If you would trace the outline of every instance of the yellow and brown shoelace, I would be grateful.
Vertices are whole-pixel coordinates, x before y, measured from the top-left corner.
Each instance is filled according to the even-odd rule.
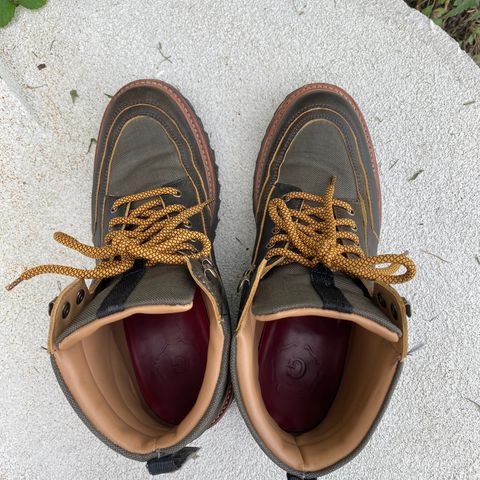
[[[352,277],[375,281],[382,281],[389,284],[402,283],[414,278],[416,269],[414,262],[404,254],[390,254],[367,256],[359,245],[359,238],[354,232],[357,228],[354,219],[336,218],[334,207],[338,207],[353,215],[353,210],[349,203],[334,198],[336,178],[333,177],[324,196],[301,192],[292,192],[283,197],[271,200],[268,207],[269,214],[275,225],[274,234],[268,243],[267,260],[277,257],[276,264],[281,265],[296,263],[312,268],[320,263],[334,271],[340,271]],[[287,202],[293,199],[303,200],[301,209],[289,209]],[[404,273],[396,274],[402,265],[405,269]],[[282,241],[284,246],[276,246]],[[342,230],[338,227],[348,227]]]
[[[176,197],[181,194],[176,188],[164,187],[123,197],[115,201],[112,207],[112,212],[126,204],[125,216],[113,217],[109,223],[109,231],[105,237],[103,246],[97,247],[84,244],[67,234],[60,232],[54,233],[54,239],[61,244],[99,262],[93,269],[83,269],[54,264],[37,266],[26,270],[15,280],[6,287],[8,291],[23,281],[40,274],[53,273],[88,279],[102,279],[116,276],[132,268],[136,260],[144,260],[147,267],[157,264],[185,264],[188,258],[192,260],[208,257],[211,251],[211,242],[204,233],[190,229],[191,223],[188,219],[201,211],[210,202],[205,202],[188,208],[180,204],[166,205],[162,196],[170,195]],[[129,210],[131,203],[146,200],[140,207]]]

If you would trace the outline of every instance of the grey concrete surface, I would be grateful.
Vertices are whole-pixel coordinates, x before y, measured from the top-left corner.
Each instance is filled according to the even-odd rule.
[[[411,345],[426,344],[408,358],[403,376],[383,422],[364,452],[330,479],[480,479],[480,411],[468,399],[480,401],[480,264],[479,217],[480,194],[480,70],[443,31],[398,0],[349,1],[344,0],[240,1],[57,1],[50,0],[47,7],[37,12],[20,11],[12,24],[0,32],[0,200],[2,208],[0,277],[5,284],[26,266],[53,261],[84,265],[86,261],[55,244],[50,235],[61,229],[87,242],[90,236],[89,211],[93,150],[88,152],[91,137],[95,138],[107,97],[128,81],[144,77],[160,78],[174,84],[190,99],[208,130],[219,164],[222,203],[215,247],[234,313],[237,305],[235,286],[249,260],[254,234],[250,197],[254,164],[264,131],[277,105],[291,90],[311,81],[338,83],[357,99],[369,123],[379,160],[384,202],[381,252],[409,251],[419,265],[417,279],[399,288],[415,305],[410,325]],[[34,279],[10,293],[0,292],[0,480],[132,479],[148,477],[144,465],[116,456],[88,432],[66,402],[55,381],[44,347],[47,333],[47,303],[69,279],[51,276]],[[234,405],[223,420],[194,444],[201,447],[198,457],[169,479],[282,479],[285,475],[265,457],[250,436]],[[69,95],[72,88],[79,92],[75,104]],[[418,170],[424,170],[413,182],[408,180]]]

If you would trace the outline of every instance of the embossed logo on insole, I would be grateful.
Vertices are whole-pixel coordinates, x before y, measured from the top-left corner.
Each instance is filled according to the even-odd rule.
[[[171,359],[172,368],[174,372],[178,374],[182,374],[186,372],[189,368],[189,362],[187,358],[185,356],[181,355],[177,355]]]
[[[297,358],[293,359],[288,360],[287,368],[287,372],[288,376],[294,379],[298,379],[302,378],[305,374],[306,370],[306,365],[303,359]]]
[[[276,388],[278,392],[290,392],[305,388],[314,389],[316,385],[318,374],[318,360],[310,345],[306,344],[301,345],[295,344],[285,344],[281,350],[281,355],[275,359],[277,384]]]

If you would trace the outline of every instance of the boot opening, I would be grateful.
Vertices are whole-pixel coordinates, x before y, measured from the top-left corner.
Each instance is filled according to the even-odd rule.
[[[105,440],[133,454],[144,454],[175,445],[191,433],[205,415],[214,397],[221,369],[224,345],[224,337],[219,315],[209,297],[198,287],[191,305],[139,306],[98,319],[78,329],[59,343],[52,353],[54,367],[72,405]]]
[[[194,406],[202,384],[206,367],[209,339],[209,319],[200,293],[197,289],[193,302],[193,308],[185,312],[151,315],[137,314],[123,320],[124,329],[130,357],[138,386],[144,400],[157,417],[167,424],[178,425]]]
[[[275,315],[258,317],[249,310],[237,335],[236,358],[236,370],[242,403],[257,434],[268,450],[280,461],[294,471],[316,472],[333,465],[354,452],[368,435],[387,399],[401,357],[397,348],[398,336],[363,318],[345,314],[343,320],[338,312],[326,311],[312,316],[294,312],[282,319]]]

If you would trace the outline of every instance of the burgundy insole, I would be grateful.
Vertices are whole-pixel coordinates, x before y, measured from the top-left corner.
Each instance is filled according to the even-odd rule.
[[[258,355],[259,369],[259,380],[263,399],[268,412],[282,429],[291,433],[300,433],[310,430],[319,424],[327,413],[336,395],[342,375],[348,346],[350,330],[350,322],[315,316],[291,317],[266,323],[261,336]]]
[[[159,418],[170,425],[178,425],[190,411],[197,399],[205,375],[209,338],[209,321],[201,294],[197,289],[193,303],[193,308],[187,312],[168,314],[136,314],[123,321],[129,351],[139,387],[145,401]]]

